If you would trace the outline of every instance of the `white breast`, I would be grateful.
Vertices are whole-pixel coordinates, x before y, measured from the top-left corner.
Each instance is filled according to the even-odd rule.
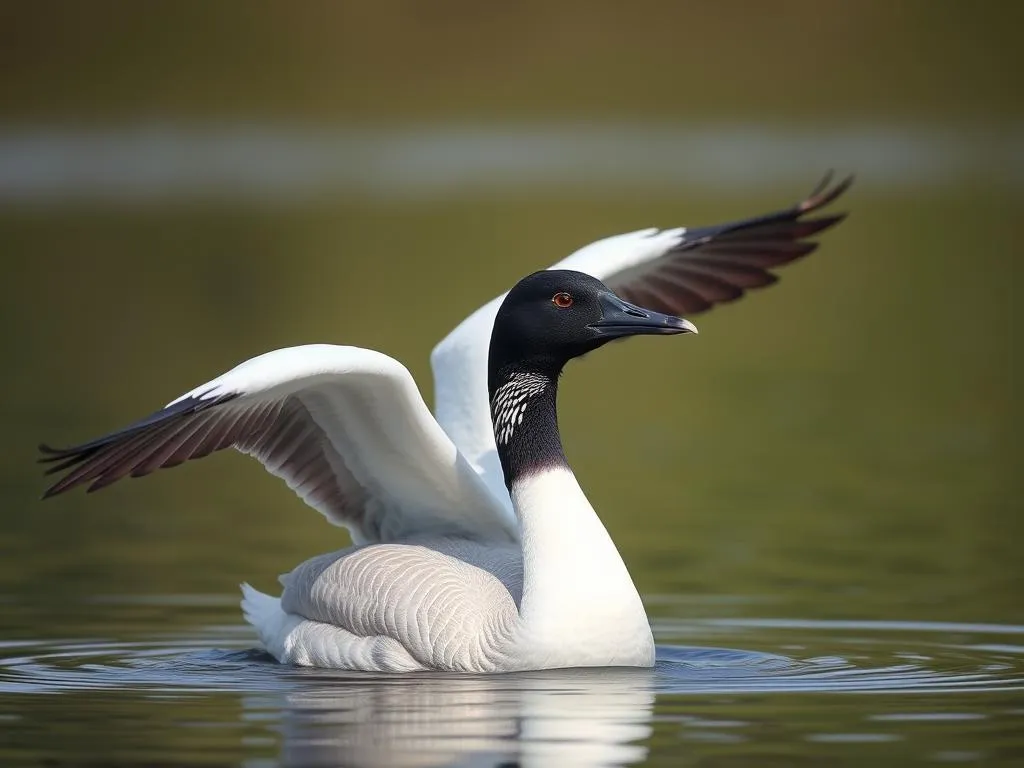
[[[643,604],[617,548],[571,472],[562,466],[521,479],[512,487],[512,498],[520,516],[525,578],[521,608],[524,649],[539,666],[589,666],[594,665],[651,666],[654,661],[654,642]]]

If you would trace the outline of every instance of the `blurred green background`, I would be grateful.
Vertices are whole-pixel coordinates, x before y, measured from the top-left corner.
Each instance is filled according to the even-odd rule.
[[[836,209],[852,213],[811,258],[783,269],[781,284],[695,319],[702,334],[675,345],[638,338],[570,366],[561,399],[563,433],[572,464],[619,546],[652,610],[702,615],[731,609],[699,599],[746,595],[785,603],[771,614],[880,619],[1023,621],[1016,306],[1024,177],[1022,5],[990,2],[485,3],[447,0],[433,3],[6,3],[0,13],[0,246],[3,258],[0,496],[0,590],[46,612],[74,595],[231,594],[241,579],[272,590],[276,573],[346,540],[251,460],[227,453],[92,496],[77,494],[41,504],[36,442],[73,443],[127,423],[251,355],[317,340],[377,348],[408,364],[431,402],[428,350],[465,315],[527,274],[602,236],[640,228],[709,224],[777,209],[803,196],[829,166],[859,179]],[[27,636],[68,633],[60,619],[10,627]],[[655,595],[673,595],[686,605],[670,609]]]

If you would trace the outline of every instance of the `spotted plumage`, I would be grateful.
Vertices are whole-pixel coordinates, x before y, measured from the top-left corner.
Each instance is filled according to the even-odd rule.
[[[492,400],[493,425],[496,441],[500,446],[508,443],[516,427],[521,425],[527,408],[533,398],[543,393],[549,383],[549,378],[533,373],[519,372],[513,374],[509,380],[497,389]]]

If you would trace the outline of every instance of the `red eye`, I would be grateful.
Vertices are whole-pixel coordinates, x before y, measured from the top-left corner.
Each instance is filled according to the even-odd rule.
[[[573,298],[569,293],[563,292],[559,292],[552,297],[552,301],[555,306],[562,309],[569,308],[573,303]]]

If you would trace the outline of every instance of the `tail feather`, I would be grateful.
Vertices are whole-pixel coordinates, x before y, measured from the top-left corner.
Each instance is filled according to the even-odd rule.
[[[297,622],[297,617],[291,616],[282,610],[280,598],[270,596],[257,590],[247,583],[240,584],[243,597],[241,605],[245,620],[254,627],[264,648],[272,655],[280,661],[286,651],[285,644],[289,634]]]

